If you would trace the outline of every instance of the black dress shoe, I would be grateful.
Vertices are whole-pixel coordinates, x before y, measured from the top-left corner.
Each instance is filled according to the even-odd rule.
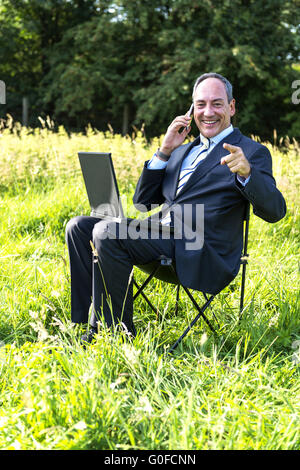
[[[97,335],[97,327],[90,326],[88,330],[81,338],[81,343],[89,343],[90,345],[95,338],[96,333]]]

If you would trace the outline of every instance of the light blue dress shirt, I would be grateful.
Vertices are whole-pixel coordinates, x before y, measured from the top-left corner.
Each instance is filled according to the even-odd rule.
[[[200,132],[200,144],[193,147],[191,150],[182,162],[181,171],[188,167],[189,167],[201,150],[203,144],[201,141],[202,136]],[[210,146],[205,158],[209,155],[209,154],[219,142],[233,132],[233,126],[231,125],[225,129],[217,135],[211,138],[210,139]],[[156,169],[164,169],[168,162],[160,159],[154,154],[152,158],[148,163],[147,168],[155,170]],[[237,176],[238,180],[241,184],[245,186],[248,182],[250,178],[250,175],[246,180],[238,175]]]

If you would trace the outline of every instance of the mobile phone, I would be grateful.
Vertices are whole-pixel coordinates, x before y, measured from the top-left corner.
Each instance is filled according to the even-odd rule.
[[[193,116],[194,104],[192,103],[187,114],[190,119],[190,121],[189,125],[191,124],[192,118]],[[188,127],[187,125],[186,130]]]

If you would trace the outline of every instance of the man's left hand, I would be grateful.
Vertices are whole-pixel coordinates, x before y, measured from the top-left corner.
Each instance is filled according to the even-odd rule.
[[[239,147],[224,143],[222,147],[230,152],[230,154],[222,158],[220,163],[223,165],[226,163],[231,172],[236,173],[240,176],[244,178],[249,178],[251,171],[251,167],[243,152],[243,150]]]

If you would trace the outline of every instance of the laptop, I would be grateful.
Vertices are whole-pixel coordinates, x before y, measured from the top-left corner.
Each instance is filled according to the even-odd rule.
[[[127,218],[124,214],[121,201],[116,177],[113,165],[111,153],[93,152],[78,152],[79,159],[88,198],[91,209],[91,216],[121,223],[122,222],[130,224],[133,219]],[[159,221],[151,219],[151,230],[162,232],[168,234],[173,233],[173,228],[168,225],[161,224]]]
[[[78,152],[78,155],[87,193],[89,202],[91,209],[91,216],[114,221],[120,221],[125,218],[121,202],[115,173],[112,161],[111,153],[89,152]]]

